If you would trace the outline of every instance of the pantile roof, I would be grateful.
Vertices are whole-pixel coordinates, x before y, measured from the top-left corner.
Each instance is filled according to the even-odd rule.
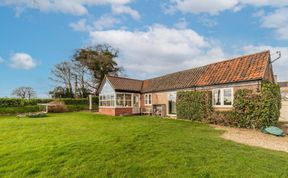
[[[270,51],[264,51],[258,53],[237,57],[232,59],[219,62],[195,68],[173,73],[158,77],[141,81],[141,80],[130,79],[128,78],[107,76],[107,78],[113,86],[115,90],[128,91],[147,93],[148,92],[164,91],[196,87],[216,85],[246,81],[251,81],[260,80],[264,78],[265,72],[267,67],[270,62]]]

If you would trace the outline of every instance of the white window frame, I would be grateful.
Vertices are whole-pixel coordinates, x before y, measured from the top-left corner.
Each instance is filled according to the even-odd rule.
[[[149,94],[145,94],[144,97],[144,105],[147,106],[151,106],[152,104],[152,94],[151,93]]]
[[[233,87],[229,87],[231,88],[216,88],[212,90],[212,99],[213,107],[233,107],[234,99],[234,91]],[[224,90],[228,90],[227,89],[231,90],[231,105],[224,105]],[[214,94],[216,90],[220,90],[220,105],[215,105],[215,94]]]
[[[113,94],[111,93],[109,94],[100,94],[99,97],[99,107],[102,108],[115,108],[116,100],[116,95],[114,92]],[[109,101],[111,102],[111,98],[110,100],[107,99],[107,96],[111,96],[109,97],[113,96],[114,97],[113,102],[114,100],[114,106],[101,106],[101,102],[105,101]],[[102,97],[105,96],[105,100],[101,99],[101,97]]]
[[[120,92],[116,92],[115,97],[115,108],[133,108],[133,95],[135,95],[135,93],[124,93],[126,92],[122,93]],[[126,96],[124,95],[131,95],[131,106],[124,106],[117,105],[117,94],[123,94],[124,97],[123,100],[124,105],[125,105],[126,101]]]

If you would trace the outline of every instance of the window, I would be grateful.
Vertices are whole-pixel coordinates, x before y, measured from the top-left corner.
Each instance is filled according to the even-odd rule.
[[[216,106],[232,106],[233,102],[233,92],[232,88],[224,88],[222,89],[214,89],[213,92],[213,105]]]
[[[115,100],[114,98],[114,94],[109,94],[111,95],[100,95],[99,100],[99,105],[103,107],[113,107],[114,105]]]
[[[176,113],[176,92],[170,92],[168,95],[168,114],[170,114],[175,115]]]
[[[176,102],[174,101],[169,101],[169,114],[176,114]]]
[[[116,94],[116,105],[119,107],[131,107],[132,105],[132,94]]]
[[[224,99],[224,105],[232,105],[232,89],[223,89],[224,95],[223,93],[224,97],[223,96]]]
[[[117,94],[116,97],[116,105],[119,106],[124,106],[124,94]]]
[[[146,94],[145,93],[144,98],[145,105],[151,105],[152,103],[152,94]]]
[[[132,105],[132,95],[130,94],[125,94],[125,107],[131,107]]]

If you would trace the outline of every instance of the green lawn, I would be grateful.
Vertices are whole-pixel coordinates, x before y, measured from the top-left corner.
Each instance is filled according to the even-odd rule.
[[[203,124],[173,120],[168,120],[150,117],[114,117],[102,116],[89,113],[67,113],[49,115],[49,117],[40,119],[17,119],[11,116],[0,116],[0,177],[118,177],[243,177],[288,177],[288,153],[271,151],[265,149],[255,148],[231,142],[220,138],[220,132]]]

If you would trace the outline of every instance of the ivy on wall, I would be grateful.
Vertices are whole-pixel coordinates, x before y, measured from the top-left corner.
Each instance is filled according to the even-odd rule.
[[[251,128],[258,128],[276,125],[280,116],[281,102],[281,94],[279,86],[275,84],[268,82],[263,82],[261,86],[261,93],[255,93],[251,90],[243,89],[239,90],[235,93],[234,108],[234,118],[236,122],[236,126],[240,127]]]
[[[177,117],[183,119],[187,119],[195,121],[200,121],[204,118],[206,118],[211,111],[212,109],[212,92],[208,91],[181,91],[177,92],[177,103],[176,108],[177,106]]]
[[[259,128],[276,125],[278,121],[280,115],[281,103],[281,95],[279,85],[264,81],[261,86],[261,92],[256,93],[252,90],[246,89],[241,89],[236,91],[234,97],[234,108],[232,111],[220,112],[213,111],[212,106],[212,93],[209,91],[183,91],[177,92],[177,117],[183,119],[187,119],[196,121],[200,121],[208,123],[247,128]]]

